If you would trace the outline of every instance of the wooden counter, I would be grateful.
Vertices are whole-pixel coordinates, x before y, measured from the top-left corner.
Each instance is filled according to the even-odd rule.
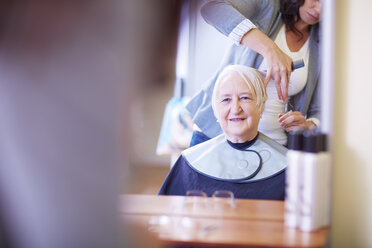
[[[168,244],[229,247],[323,247],[327,244],[329,228],[323,228],[313,232],[305,232],[292,228],[287,228],[284,224],[284,202],[278,201],[235,199],[235,208],[225,202],[221,203],[212,198],[200,199],[194,199],[179,196],[133,195],[122,195],[120,213],[126,222],[146,227],[147,231],[157,233],[159,239]]]

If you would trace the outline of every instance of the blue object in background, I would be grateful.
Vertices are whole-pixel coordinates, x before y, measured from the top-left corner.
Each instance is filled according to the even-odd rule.
[[[188,98],[183,97],[183,87],[184,83],[182,78],[177,78],[175,85],[174,96],[170,99],[166,106],[156,152],[157,155],[166,156],[171,156],[179,153],[183,150],[189,146],[192,134],[192,129],[193,123],[189,114],[185,107],[186,103],[187,105]]]

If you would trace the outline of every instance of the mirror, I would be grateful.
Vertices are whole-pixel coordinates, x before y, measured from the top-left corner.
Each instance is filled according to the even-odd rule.
[[[209,79],[213,74],[221,60],[226,47],[228,40],[203,20],[200,15],[200,7],[203,2],[199,1],[190,1],[188,6],[190,9],[188,18],[181,23],[181,33],[179,43],[180,52],[182,60],[177,61],[177,75],[186,78],[186,94],[190,96],[200,89],[201,85]],[[322,86],[322,123],[321,130],[331,135],[332,127],[332,106],[333,96],[332,92],[333,82],[333,30],[333,21],[334,17],[332,1],[326,1],[323,10],[324,13],[322,35],[323,39],[322,48]]]
[[[178,52],[176,64],[176,74],[181,77],[185,78],[185,85],[184,92],[186,96],[191,96],[200,89],[201,85],[213,75],[221,60],[228,44],[229,40],[210,25],[205,22],[200,13],[200,8],[206,1],[183,1],[184,8],[182,9],[178,42]],[[141,119],[140,125],[135,125],[134,132],[142,141],[138,143],[134,142],[135,148],[133,161],[138,165],[155,164],[151,169],[159,168],[162,176],[166,175],[167,169],[167,165],[172,164],[169,157],[160,157],[155,154],[157,140],[158,140],[165,107],[168,101],[173,96],[174,82],[168,83],[168,86],[159,90],[154,89],[147,97],[138,100],[141,111],[136,111],[138,119]],[[322,52],[322,69],[321,80],[328,83],[322,83],[321,97],[322,107],[321,117],[322,121],[321,130],[332,136],[333,68],[333,58],[334,54],[333,49],[334,1],[324,1],[323,5],[322,30],[323,43]],[[143,149],[142,150],[144,137],[151,144],[146,147],[145,153]],[[148,169],[143,169],[139,174],[148,172]]]

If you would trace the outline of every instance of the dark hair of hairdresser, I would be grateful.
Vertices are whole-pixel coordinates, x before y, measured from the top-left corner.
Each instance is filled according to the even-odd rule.
[[[282,17],[287,29],[288,29],[296,34],[300,37],[300,41],[303,37],[303,35],[295,26],[296,21],[300,19],[299,8],[303,5],[305,0],[281,0],[280,3],[280,10],[282,14]]]

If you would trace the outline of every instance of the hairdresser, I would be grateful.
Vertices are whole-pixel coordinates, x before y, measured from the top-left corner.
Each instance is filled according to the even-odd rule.
[[[211,105],[211,96],[215,82],[221,70],[229,64],[240,64],[252,67],[266,72],[265,84],[268,96],[265,109],[262,115],[258,130],[283,145],[287,145],[287,132],[296,128],[310,129],[319,125],[319,75],[320,71],[319,46],[319,25],[321,10],[321,0],[237,0],[233,1],[209,1],[201,8],[201,13],[206,22],[228,37],[233,41],[228,49],[222,62],[215,75],[203,85],[202,89],[192,98],[187,106],[196,126],[190,146],[203,142],[222,133],[220,126],[216,121]],[[292,72],[292,61],[303,58],[305,66]]]

